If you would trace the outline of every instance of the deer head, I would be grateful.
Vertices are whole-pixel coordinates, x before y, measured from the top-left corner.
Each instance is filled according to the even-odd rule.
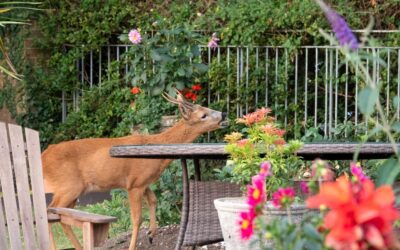
[[[178,90],[176,99],[165,93],[162,95],[165,99],[172,103],[177,104],[183,119],[189,125],[198,131],[202,133],[215,130],[219,128],[226,127],[229,123],[225,120],[227,114],[224,112],[217,111],[188,102],[182,95]]]

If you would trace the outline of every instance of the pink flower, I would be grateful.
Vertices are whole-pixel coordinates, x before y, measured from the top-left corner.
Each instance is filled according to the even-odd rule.
[[[137,29],[133,29],[129,32],[128,36],[130,41],[134,44],[139,44],[141,42],[142,38],[140,34]]]
[[[241,212],[240,214],[240,218],[239,223],[240,227],[241,239],[246,240],[250,238],[253,234],[253,224],[255,216],[251,209],[249,212]]]
[[[356,181],[360,181],[362,182],[368,179],[369,179],[368,176],[365,175],[360,165],[356,163],[352,162],[350,164],[350,169],[353,176],[355,177]]]
[[[252,185],[248,187],[248,191],[247,202],[249,205],[251,210],[255,209],[260,203],[264,202],[265,198],[264,185],[265,181],[265,177],[262,175],[257,175],[252,178]]]
[[[237,144],[239,147],[243,147],[250,141],[248,139],[241,139],[243,140],[239,140],[237,143]]]
[[[259,175],[265,176],[264,177],[264,178],[268,176],[271,176],[272,175],[271,170],[271,165],[269,161],[265,161],[267,162],[262,162],[260,165],[260,170]]]
[[[301,191],[305,194],[309,194],[310,192],[310,190],[307,182],[305,181],[301,181],[300,183],[300,187]]]
[[[293,202],[295,195],[295,191],[292,187],[289,187],[285,188],[279,188],[272,196],[272,202],[275,207],[279,208],[283,206],[284,207],[288,206],[289,205]]]
[[[217,38],[216,33],[213,33],[211,38],[209,42],[208,43],[208,47],[215,50],[218,46],[218,41],[221,39]]]

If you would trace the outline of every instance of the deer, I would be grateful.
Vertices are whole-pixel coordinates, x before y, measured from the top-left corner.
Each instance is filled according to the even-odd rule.
[[[117,138],[92,138],[73,140],[50,145],[42,154],[43,169],[45,192],[54,194],[49,207],[58,207],[73,208],[79,196],[85,193],[95,191],[105,191],[117,188],[127,189],[128,194],[132,227],[132,233],[129,250],[135,249],[142,215],[142,204],[143,198],[149,207],[149,228],[147,233],[151,242],[157,230],[156,213],[156,205],[157,201],[155,193],[148,187],[157,180],[173,159],[114,158],[109,155],[109,151],[112,146],[133,144],[190,143],[202,134],[227,126],[226,113],[214,110],[189,102],[178,91],[176,99],[165,93],[163,95],[166,100],[178,106],[182,118],[173,126],[161,133],[148,135],[135,134]],[[62,228],[76,249],[81,249],[80,245],[69,226],[62,224]]]

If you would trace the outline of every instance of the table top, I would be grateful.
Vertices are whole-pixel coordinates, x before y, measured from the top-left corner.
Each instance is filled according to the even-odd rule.
[[[227,159],[229,154],[223,148],[227,145],[224,143],[192,143],[188,144],[157,144],[135,145],[121,145],[113,146],[110,150],[111,157],[132,158],[146,158],[169,159],[193,158],[196,159]],[[308,143],[296,152],[297,155],[302,157],[306,160],[311,160],[316,158],[320,158],[328,160],[351,160],[355,151],[360,148],[358,159],[380,159],[387,158],[394,154],[391,144],[387,143],[366,143],[362,145],[355,143]],[[400,144],[396,144],[398,148],[400,148]]]

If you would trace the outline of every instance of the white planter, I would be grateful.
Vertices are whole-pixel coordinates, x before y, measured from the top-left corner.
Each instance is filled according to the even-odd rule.
[[[240,212],[248,210],[248,206],[246,203],[246,197],[237,197],[235,198],[222,198],[214,200],[214,204],[218,212],[218,215],[225,243],[226,249],[229,250],[255,250],[254,246],[250,247],[250,243],[256,239],[252,238],[246,241],[241,240],[240,235],[239,216]],[[283,218],[288,216],[286,210],[277,209],[268,201],[263,212],[262,218],[267,222],[274,218],[280,217]],[[300,222],[304,216],[308,211],[304,204],[293,204],[291,209],[292,217],[293,222]]]

